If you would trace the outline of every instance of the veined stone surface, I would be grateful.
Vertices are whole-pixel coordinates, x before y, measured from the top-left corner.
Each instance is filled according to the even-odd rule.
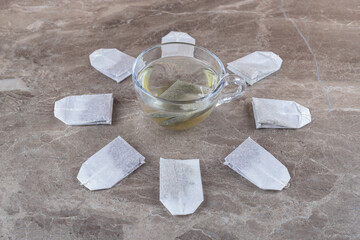
[[[360,93],[359,0],[329,0],[209,1],[176,0],[108,1],[5,0],[0,2],[0,79],[21,79],[25,87],[0,89],[0,239],[194,239],[200,240],[219,239],[360,239]],[[161,38],[171,31],[186,32],[196,39],[196,43],[215,53],[224,64],[257,51],[273,51],[284,60],[279,71],[248,88],[241,99],[218,107],[203,123],[188,131],[173,132],[158,127],[143,115],[137,103],[131,77],[118,84],[97,71],[90,64],[88,55],[98,48],[117,48],[135,57],[148,47],[161,43]],[[172,216],[159,201],[159,157],[174,159],[200,159],[204,196],[204,201],[193,215],[182,217]],[[80,186],[76,176],[82,163],[104,146],[119,135],[144,156],[147,163],[110,190],[91,192]],[[269,192],[259,189],[222,163],[224,158],[249,136],[270,152],[289,169],[291,177],[290,188],[277,192]],[[54,102],[69,95],[112,93],[114,97],[113,121],[111,126],[66,126],[53,116]],[[262,129],[256,131],[251,106],[251,97],[291,100],[309,108],[313,117],[311,124],[296,130]]]

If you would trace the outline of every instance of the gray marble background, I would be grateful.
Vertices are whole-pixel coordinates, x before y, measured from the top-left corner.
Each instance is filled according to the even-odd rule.
[[[70,1],[44,0],[20,1],[1,0],[0,8],[0,239],[202,239],[360,239],[360,121],[360,83],[359,79],[360,63],[360,4],[358,0],[332,0],[304,1],[288,0],[254,1],[250,0],[204,1],[176,0],[166,1],[143,0],[139,1]],[[280,71],[248,88],[243,99],[220,106],[200,125],[188,131],[174,132],[161,129],[144,117],[138,106],[130,77],[119,84],[101,74],[90,66],[88,55],[98,48],[116,48],[135,57],[148,47],[161,42],[161,37],[172,30],[187,32],[196,39],[198,45],[208,48],[226,63],[257,50],[270,50],[281,56],[284,61]],[[159,157],[179,159],[200,158],[205,201],[193,215],[182,217],[171,216],[159,200]],[[146,157],[146,164],[110,190],[91,192],[80,186],[76,176],[82,162],[119,135]],[[222,163],[227,155],[245,140],[249,135],[288,167],[292,179],[290,188],[280,192],[267,192],[257,188]],[[70,95],[111,92],[115,98],[112,126],[66,126],[53,116],[54,101]],[[295,101],[310,108],[314,121],[300,130],[256,130],[251,108],[251,97],[275,98]]]

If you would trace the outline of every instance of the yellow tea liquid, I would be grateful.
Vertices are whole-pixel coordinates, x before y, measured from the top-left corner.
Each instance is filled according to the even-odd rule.
[[[150,64],[139,74],[138,79],[144,89],[154,96],[169,101],[168,103],[159,103],[155,99],[154,102],[144,103],[143,108],[149,117],[161,126],[171,129],[181,130],[193,127],[204,120],[212,111],[215,104],[204,106],[204,102],[200,103],[195,100],[205,97],[211,93],[217,84],[218,78],[214,71],[201,61],[193,58],[176,56],[177,57],[168,57],[157,60]],[[193,109],[188,109],[190,104]],[[188,102],[182,104],[183,100]],[[175,107],[173,103],[178,103]]]

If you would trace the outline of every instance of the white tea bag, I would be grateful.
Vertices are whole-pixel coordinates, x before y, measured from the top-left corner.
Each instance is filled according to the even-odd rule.
[[[112,124],[113,94],[96,94],[94,95],[85,95],[69,96],[55,102],[54,111],[54,116],[63,122],[68,125],[89,125],[108,124]]]
[[[178,80],[174,83],[162,93],[158,96],[161,98],[172,101],[189,101],[198,99],[205,96],[209,93],[211,89],[201,86],[196,85],[179,80]]]
[[[186,215],[194,213],[195,211],[204,200],[201,177],[199,161],[198,159],[186,160],[182,160],[166,159],[160,158],[160,200],[163,204],[170,212],[173,215]]]
[[[145,158],[123,139],[119,136],[97,152],[86,161],[82,165],[76,178],[86,187],[90,190],[95,190],[108,189],[112,187],[131,173],[143,164],[145,163]]]
[[[246,140],[239,146],[230,154],[225,158],[224,164],[228,166],[235,171],[258,187],[264,190],[282,190],[288,183],[290,179],[289,173],[286,167],[280,162],[271,154],[258,144],[249,137],[247,140]]]
[[[256,51],[246,56],[229,63],[227,65],[228,70],[243,77],[248,84],[252,85],[257,82],[271,74],[279,70],[282,64],[282,59],[277,55],[272,52],[268,52]]]
[[[124,53],[114,48],[110,49],[99,49],[94,51],[89,57],[91,65],[97,70],[118,83],[122,81],[130,75],[132,71],[132,66],[135,62],[135,58]]]
[[[172,45],[163,45],[162,47],[161,45],[162,53],[162,57],[173,56],[186,56],[193,57],[194,51],[194,47],[190,45],[180,45],[176,46]],[[193,38],[188,34],[183,32],[178,32],[172,31],[163,37],[161,43],[178,42],[188,43],[191,44],[195,45],[195,39]]]
[[[158,96],[161,98],[172,101],[189,101],[193,100],[198,99],[207,95],[210,89],[203,86],[199,86],[192,84],[179,80],[174,83],[162,93]],[[172,112],[153,112],[148,114],[152,119],[158,119],[160,126],[172,127],[200,116],[209,110],[210,106],[206,106],[202,107],[198,102],[198,107],[197,111]],[[186,107],[191,108],[195,108],[190,104],[186,104]]]
[[[306,125],[311,122],[311,115],[309,109],[293,101],[280,100],[270,99],[256,98],[252,97],[252,103],[254,115],[255,120],[256,128],[300,128]]]

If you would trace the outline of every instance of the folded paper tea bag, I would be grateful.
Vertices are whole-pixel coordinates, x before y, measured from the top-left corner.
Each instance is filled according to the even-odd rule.
[[[271,154],[258,144],[249,137],[247,140],[246,140],[239,146],[230,154],[225,158],[224,164],[227,165],[242,176],[254,184],[258,187],[264,190],[282,190],[288,183],[290,179],[289,173],[286,167],[280,162]]]
[[[205,96],[209,93],[211,89],[205,87],[192,84],[179,80],[178,80],[174,83],[162,93],[159,97],[167,100],[174,101],[189,101],[193,100],[198,99]]]
[[[69,96],[55,102],[54,111],[54,116],[63,122],[68,125],[90,125],[107,124],[111,124],[112,120],[113,100],[113,94],[96,94],[94,95],[85,95]]]
[[[164,45],[161,47],[162,51],[162,57],[173,56],[186,56],[193,57],[194,51],[194,47],[190,45]],[[192,44],[195,45],[195,39],[193,38],[188,34],[183,32],[178,32],[172,31],[163,37],[161,43],[179,42]]]
[[[97,70],[105,75],[119,83],[129,76],[132,71],[132,66],[135,61],[135,58],[124,53],[118,50],[113,48],[114,49],[99,49],[93,52],[89,57],[91,65]]]
[[[117,138],[108,144],[92,156],[86,161],[82,165],[76,178],[86,187],[90,190],[98,190],[111,188],[117,183],[126,177],[143,164],[145,163],[145,158],[123,139],[119,135]]]
[[[172,101],[189,101],[193,100],[198,99],[207,95],[212,90],[209,88],[192,84],[179,80],[178,80],[174,83],[162,93],[158,96],[161,98]],[[173,127],[184,122],[195,118],[207,112],[212,106],[205,106],[201,107],[195,111],[173,112],[153,112],[148,114],[148,116],[158,121],[161,126]],[[183,110],[189,110],[185,108],[194,108],[190,103],[185,106],[183,106]]]
[[[282,64],[282,59],[277,55],[272,52],[266,52],[256,51],[246,56],[229,63],[227,65],[228,70],[243,77],[248,84],[252,85],[258,81],[279,70]]]
[[[182,160],[166,159],[160,158],[160,200],[163,204],[170,212],[173,215],[186,215],[194,213],[195,211],[204,200],[201,177],[199,161],[198,159],[186,160]]]
[[[255,121],[256,124],[256,128],[300,128],[311,122],[311,115],[309,109],[293,101],[278,100],[272,99],[252,98],[252,103]]]

